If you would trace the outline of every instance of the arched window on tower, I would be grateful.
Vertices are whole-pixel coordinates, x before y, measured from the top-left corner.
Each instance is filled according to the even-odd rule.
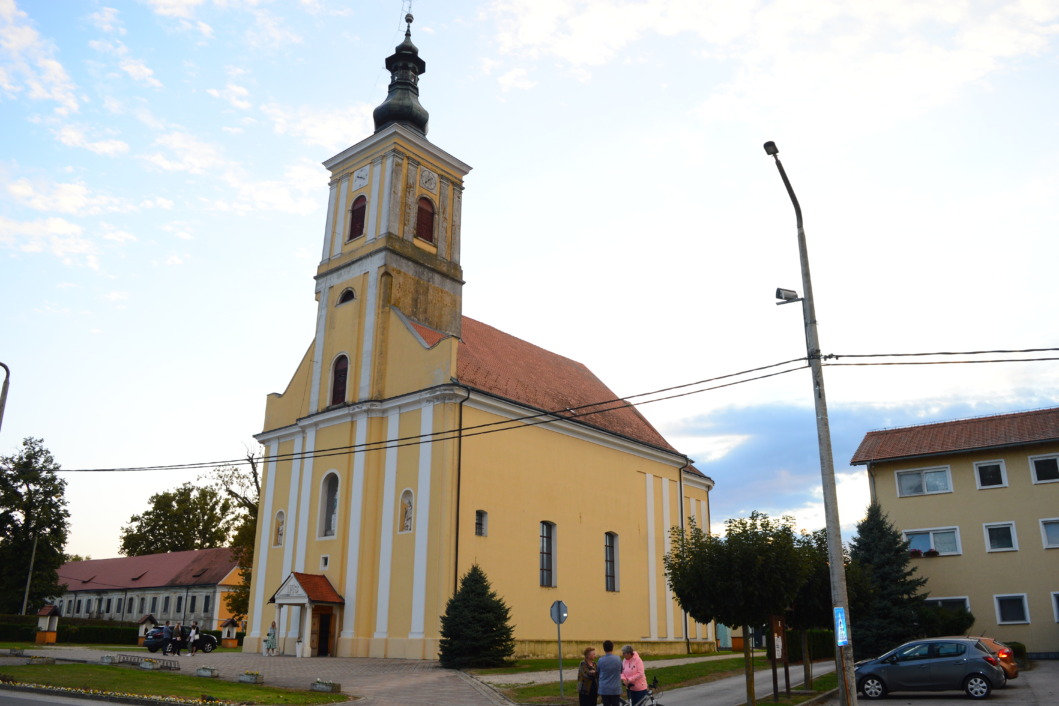
[[[350,288],[346,288],[340,295],[338,302],[338,304],[342,304],[356,299],[356,295],[354,290]]]
[[[338,500],[338,475],[332,472],[327,475],[323,483],[321,495],[320,518],[320,537],[332,537],[336,535]]]
[[[434,232],[435,210],[433,203],[427,197],[421,197],[418,202],[418,208],[416,224],[415,236],[427,242],[434,243]]]
[[[345,402],[348,373],[348,358],[344,355],[338,357],[333,366],[331,400],[330,405],[342,404]]]
[[[364,236],[366,207],[366,197],[362,195],[356,198],[352,204],[349,236],[347,240],[352,240],[363,235]]]

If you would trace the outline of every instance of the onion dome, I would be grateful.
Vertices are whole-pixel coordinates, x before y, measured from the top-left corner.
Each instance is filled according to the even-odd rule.
[[[405,18],[407,25],[404,41],[395,48],[395,53],[386,59],[385,66],[392,73],[386,99],[373,111],[375,133],[392,124],[400,124],[426,135],[429,113],[419,102],[418,76],[425,72],[425,62],[419,57],[417,47],[412,43],[410,29],[414,17],[408,13]]]

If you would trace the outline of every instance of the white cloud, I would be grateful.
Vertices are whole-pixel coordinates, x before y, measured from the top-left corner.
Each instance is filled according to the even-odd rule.
[[[58,258],[65,264],[86,266],[98,270],[95,244],[83,237],[81,226],[61,218],[47,218],[30,221],[16,221],[0,216],[0,246],[13,250],[26,253],[49,253]]]
[[[171,266],[178,266],[184,264],[184,259],[179,255],[175,253],[171,253],[165,258],[164,264]]]
[[[66,125],[53,132],[61,143],[68,146],[84,148],[94,153],[106,156],[114,156],[128,152],[129,148],[128,144],[120,140],[115,139],[99,140],[92,140],[88,138],[82,128],[72,125]]]
[[[217,89],[208,89],[207,93],[212,96],[224,100],[234,107],[241,110],[249,109],[252,105],[246,98],[250,95],[247,88],[229,82],[223,90]]]
[[[106,212],[127,212],[135,209],[132,205],[123,199],[91,193],[87,186],[80,182],[68,183],[55,183],[41,187],[36,186],[27,179],[23,178],[9,183],[7,189],[10,194],[23,204],[35,210],[66,214],[85,215],[94,215]]]
[[[186,132],[174,131],[161,136],[155,140],[154,144],[165,149],[166,153],[161,152],[145,155],[142,158],[163,170],[177,172],[183,171],[195,174],[201,174],[211,169],[224,167],[228,164],[222,157],[218,148],[213,145],[201,141]]]
[[[120,301],[127,301],[129,297],[129,293],[124,291],[112,291],[103,295],[103,299],[107,301],[115,302]]]
[[[334,150],[340,149],[352,143],[357,135],[369,134],[373,131],[372,113],[375,107],[367,104],[358,104],[340,109],[307,107],[290,108],[276,104],[266,104],[261,107],[261,112],[272,121],[274,130],[278,134],[289,135],[300,138],[308,145],[314,145]]]
[[[110,7],[104,7],[100,11],[90,14],[89,18],[96,27],[105,32],[123,35],[127,33],[118,17],[118,10]]]
[[[103,232],[102,239],[120,244],[138,241],[133,234],[115,228],[111,225],[105,223],[101,225]]]
[[[93,49],[101,53],[110,54],[119,58],[118,67],[137,82],[155,88],[162,88],[162,83],[155,78],[153,70],[149,68],[143,60],[130,57],[128,48],[119,40],[110,41],[92,40],[88,45]]]
[[[14,0],[0,0],[0,86],[0,90],[12,97],[25,92],[31,99],[52,101],[58,104],[54,112],[59,115],[67,115],[79,111],[79,103],[75,93],[75,87],[61,63],[53,57],[55,51],[53,45],[42,37],[27,21],[27,14],[17,9]]]
[[[251,45],[260,48],[273,48],[284,45],[302,43],[302,37],[283,26],[283,21],[278,17],[264,10],[258,10],[253,12],[255,20],[254,24],[247,33],[248,40]]]
[[[203,4],[204,0],[146,0],[147,4],[158,14],[163,16],[180,18],[185,19],[191,19],[195,8]]]
[[[173,222],[162,226],[162,230],[171,233],[176,237],[183,240],[192,240],[193,236],[191,232],[192,228],[189,224],[182,222]]]
[[[503,90],[506,91],[514,88],[516,89],[527,90],[535,86],[537,82],[529,79],[527,70],[523,68],[514,68],[498,78],[498,82]]]

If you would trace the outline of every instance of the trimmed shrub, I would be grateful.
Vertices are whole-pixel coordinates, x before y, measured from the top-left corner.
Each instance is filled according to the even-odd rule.
[[[0,623],[0,641],[11,642],[35,642],[36,628],[35,624],[22,624]]]

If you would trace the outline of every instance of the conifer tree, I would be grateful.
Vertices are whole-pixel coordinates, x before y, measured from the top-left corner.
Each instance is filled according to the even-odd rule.
[[[908,543],[897,529],[890,523],[878,504],[873,503],[868,508],[866,517],[857,525],[857,534],[851,543],[851,561],[863,588],[858,593],[859,603],[851,612],[852,640],[856,659],[874,657],[917,636],[920,631],[917,622],[918,613],[926,594],[919,593],[927,579],[915,577],[916,568],[910,566]]]
[[[461,579],[459,588],[447,603],[445,612],[441,619],[441,635],[439,656],[441,665],[446,668],[493,667],[502,666],[508,662],[514,653],[513,627],[510,623],[510,609],[491,587],[487,577],[476,563]]]

